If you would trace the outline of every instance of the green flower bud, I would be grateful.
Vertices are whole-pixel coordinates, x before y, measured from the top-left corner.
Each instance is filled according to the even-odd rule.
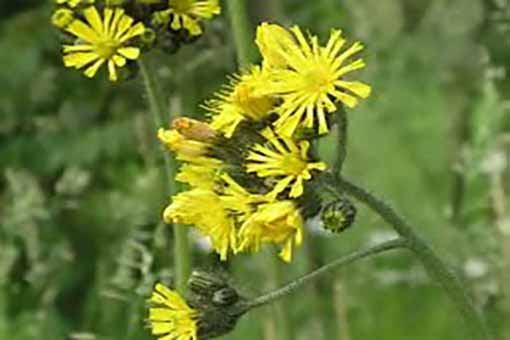
[[[351,201],[344,197],[328,204],[324,207],[321,213],[321,220],[325,229],[330,231],[334,233],[339,233],[345,230],[351,226],[354,222],[356,215],[357,211],[355,207]]]

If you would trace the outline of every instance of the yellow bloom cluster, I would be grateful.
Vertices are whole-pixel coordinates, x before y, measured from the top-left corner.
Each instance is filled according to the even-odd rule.
[[[165,39],[171,39],[171,46],[178,46],[186,34],[181,34],[183,29],[189,36],[197,36],[203,33],[202,20],[210,19],[221,12],[218,0],[54,0],[57,7],[52,17],[52,24],[62,30],[68,38],[63,46],[63,58],[65,66],[84,70],[84,74],[90,78],[94,76],[102,65],[106,65],[110,80],[115,81],[119,80],[118,68],[126,68],[126,74],[137,69],[136,61],[140,56],[142,51],[157,47],[155,43],[159,41],[163,44]],[[68,44],[69,39],[74,42]],[[161,10],[162,6],[168,9]],[[155,39],[159,35],[161,39]]]
[[[281,256],[286,262],[291,260],[293,246],[301,244],[303,222],[297,205],[291,200],[284,200],[273,192],[266,191],[263,183],[254,186],[249,184],[249,173],[239,166],[243,159],[243,150],[247,146],[233,142],[222,135],[209,124],[184,118],[179,118],[173,122],[173,129],[169,130],[160,129],[159,139],[168,149],[176,154],[176,158],[185,162],[176,178],[178,180],[189,185],[190,189],[174,196],[171,203],[162,214],[166,223],[180,223],[194,226],[202,234],[209,237],[213,247],[222,260],[226,260],[229,253],[237,253],[250,250],[258,251],[262,243],[278,244],[282,246]],[[277,215],[271,214],[278,211]]]
[[[280,257],[287,262],[291,261],[294,248],[302,243],[304,218],[318,212],[307,212],[305,206],[317,199],[310,184],[328,165],[315,159],[310,147],[314,139],[328,132],[333,120],[327,115],[337,110],[339,104],[354,107],[360,98],[367,98],[371,87],[360,82],[344,80],[345,75],[366,65],[361,59],[351,60],[353,55],[363,48],[359,42],[344,50],[345,41],[339,30],[333,30],[326,46],[320,46],[316,36],[305,37],[297,26],[289,30],[275,24],[263,24],[258,28],[256,41],[263,58],[262,65],[249,67],[236,76],[202,107],[209,113],[209,120],[204,122],[183,118],[175,120],[170,130],[161,129],[158,135],[162,143],[184,163],[176,179],[189,185],[189,190],[175,195],[163,214],[165,222],[191,225],[210,239],[213,247],[223,261],[232,253],[260,250],[265,243],[280,246]]]

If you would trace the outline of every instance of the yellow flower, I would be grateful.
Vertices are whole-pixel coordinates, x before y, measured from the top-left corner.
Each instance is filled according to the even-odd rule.
[[[220,14],[221,10],[219,3],[219,0],[168,0],[168,10],[159,11],[155,13],[155,21],[165,23],[170,21],[170,26],[173,30],[186,29],[192,36],[196,36],[202,34],[202,29],[200,25],[200,21],[206,19],[210,19],[214,16]]]
[[[75,20],[65,27],[65,30],[79,38],[79,42],[74,45],[64,45],[63,49],[64,55],[63,59],[66,67],[73,67],[77,69],[81,69],[87,67],[84,73],[87,77],[93,77],[97,71],[103,64],[107,63],[109,74],[109,80],[114,81],[118,80],[116,68],[125,66],[127,59],[132,60],[136,60],[140,54],[140,49],[129,45],[129,41],[133,38],[142,34],[145,29],[142,23],[133,24],[134,20],[125,14],[123,9],[119,8],[115,9],[108,8],[104,9],[102,18],[95,7],[88,7],[83,11],[87,24],[80,20]]]
[[[197,188],[174,195],[172,202],[165,210],[163,216],[166,223],[176,223],[192,225],[197,228],[200,233],[210,238],[213,247],[220,256],[220,260],[226,260],[229,251],[237,249],[237,238],[234,219],[225,208],[219,196],[215,192],[205,189]]]
[[[198,311],[190,307],[182,297],[176,292],[168,288],[162,284],[157,283],[149,301],[154,307],[149,308],[149,323],[152,330],[152,334],[157,336],[161,340],[169,340],[173,339],[184,340],[197,340],[198,323],[199,315]]]
[[[260,177],[276,177],[277,182],[273,189],[269,194],[270,197],[274,198],[288,187],[291,188],[289,195],[292,199],[303,195],[303,181],[310,180],[312,176],[310,172],[314,170],[322,171],[326,169],[326,164],[322,162],[308,162],[308,152],[310,144],[308,141],[303,141],[295,142],[289,138],[276,136],[270,129],[266,129],[263,133],[269,142],[267,145],[256,144],[249,153],[246,158],[246,168],[249,173],[255,173]]]
[[[265,84],[267,77],[260,67],[256,66],[252,66],[249,71],[233,77],[229,85],[226,86],[215,95],[215,98],[207,102],[204,108],[214,114],[211,124],[213,128],[224,133],[228,139],[232,136],[239,123],[246,119],[256,121],[260,121],[268,116],[276,104],[272,97],[265,95],[260,95],[256,93],[257,89]]]
[[[226,260],[228,255],[229,251],[236,253],[238,249],[237,223],[245,220],[247,215],[253,211],[253,204],[267,199],[261,196],[250,194],[226,174],[217,176],[213,188],[203,184],[190,190],[177,194],[172,198],[172,202],[164,211],[163,216],[165,223],[176,223],[192,225],[197,228],[200,233],[210,238],[213,247],[220,256],[220,260]]]
[[[318,133],[323,134],[328,132],[326,114],[337,110],[336,102],[341,102],[351,108],[357,105],[358,101],[357,97],[367,98],[371,91],[371,87],[361,82],[344,80],[344,76],[351,72],[366,67],[362,59],[348,61],[352,56],[363,49],[363,45],[359,42],[355,42],[351,47],[342,51],[346,41],[343,37],[340,30],[332,30],[328,43],[325,47],[320,46],[316,36],[305,37],[298,26],[294,26],[286,35],[283,28],[277,25],[263,24],[259,28],[257,34],[257,43],[261,50],[264,60],[264,67],[270,70],[270,81],[260,90],[261,94],[274,95],[282,100],[282,104],[278,111],[280,116],[275,125],[280,133],[286,136],[291,136],[301,122],[305,127],[312,128],[318,123]]]
[[[279,255],[285,262],[290,262],[292,258],[293,247],[301,245],[303,237],[303,220],[301,214],[292,201],[277,201],[279,202],[268,203],[259,205],[258,210],[248,218],[241,227],[239,234],[240,238],[240,250],[249,249],[253,251],[259,251],[262,243],[272,243],[281,245],[282,249]]]

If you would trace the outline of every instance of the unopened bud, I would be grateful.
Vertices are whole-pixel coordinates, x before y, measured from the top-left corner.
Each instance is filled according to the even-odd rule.
[[[336,201],[330,203],[325,206],[321,214],[321,219],[323,223],[325,229],[335,233],[339,233],[345,230],[351,226],[354,222],[356,215],[357,211],[355,207],[351,201],[344,197]]]
[[[63,29],[69,25],[74,19],[73,11],[69,9],[65,8],[60,8],[55,11],[52,16],[51,21],[54,26],[58,28]]]
[[[205,142],[210,141],[215,138],[217,134],[215,130],[211,128],[208,124],[197,120],[183,117],[179,117],[172,121],[172,127],[177,130],[180,134],[189,139],[197,141]]]

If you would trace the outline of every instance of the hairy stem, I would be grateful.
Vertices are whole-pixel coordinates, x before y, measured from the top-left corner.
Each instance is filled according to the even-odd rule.
[[[346,113],[344,109],[341,107],[337,114],[338,120],[336,127],[336,135],[337,139],[336,144],[336,157],[334,167],[334,171],[335,175],[340,176],[343,166],[345,160],[347,156],[347,140],[348,136],[347,132],[348,122]]]
[[[406,241],[402,237],[382,243],[379,245],[355,252],[332,261],[325,265],[297,279],[278,289],[256,298],[246,303],[245,308],[247,310],[266,305],[271,303],[283,297],[296,291],[304,285],[313,281],[331,271],[361,259],[381,253],[389,250],[406,247]]]
[[[246,0],[227,0],[228,9],[230,21],[235,43],[238,65],[242,68],[247,66],[254,61],[254,47],[252,43],[252,37],[253,35],[250,30],[250,24],[246,7]]]
[[[389,206],[384,202],[362,188],[352,183],[342,179],[334,179],[334,185],[328,187],[333,189],[339,197],[344,192],[352,196],[365,204],[380,216],[397,231],[400,236],[406,240],[407,245],[421,261],[430,277],[440,284],[453,302],[465,321],[465,328],[471,339],[478,340],[485,340],[490,339],[485,323],[481,315],[472,302],[461,282],[423,239],[416,234],[411,226]]]
[[[163,127],[170,117],[167,118],[167,106],[165,102],[157,76],[149,63],[141,59],[139,63],[145,86],[151,112],[154,120],[155,128]],[[185,292],[190,271],[190,254],[187,233],[187,228],[177,224],[173,224],[174,234],[174,259],[175,281],[176,289],[181,293]],[[168,184],[168,192],[170,196],[174,195],[178,190],[178,186],[175,180],[175,175],[177,171],[175,162],[172,160],[167,152],[163,149],[164,165],[166,176],[166,180]]]

